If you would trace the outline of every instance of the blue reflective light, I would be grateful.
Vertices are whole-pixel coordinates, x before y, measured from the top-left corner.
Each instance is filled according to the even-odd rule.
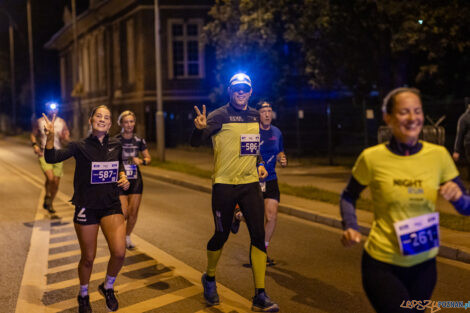
[[[46,103],[46,107],[49,109],[54,110],[58,109],[58,103],[53,101],[48,102]]]
[[[420,20],[419,18],[418,23],[422,25],[423,24],[423,20],[421,18]]]

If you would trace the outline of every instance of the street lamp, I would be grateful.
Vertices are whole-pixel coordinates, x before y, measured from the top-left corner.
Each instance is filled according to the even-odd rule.
[[[31,6],[31,0],[27,0],[27,12],[28,28],[28,32],[29,54],[30,71],[31,97],[31,103],[32,115],[33,119],[36,117],[35,92],[34,67],[33,44],[32,29]]]
[[[156,114],[156,130],[157,152],[158,157],[161,161],[165,161],[165,146],[164,123],[164,119],[162,99],[162,86],[161,63],[160,38],[160,21],[158,0],[155,0],[154,6],[155,40],[155,54],[156,68],[155,66],[156,74],[156,97],[157,101]]]
[[[10,64],[11,90],[12,112],[12,116],[13,132],[16,133],[16,92],[15,75],[15,71],[14,48],[14,28],[15,24],[12,18],[8,12],[0,8],[0,13],[2,13],[8,17],[9,23],[9,36]]]

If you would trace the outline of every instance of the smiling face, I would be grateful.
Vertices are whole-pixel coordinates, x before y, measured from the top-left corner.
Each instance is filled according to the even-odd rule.
[[[229,86],[228,90],[230,97],[230,101],[231,105],[237,109],[242,110],[246,109],[247,105],[248,105],[248,101],[252,93],[252,91],[251,87],[245,84],[235,84],[237,85]]]
[[[127,115],[122,118],[120,123],[122,127],[123,132],[129,134],[133,133],[134,132],[135,124],[135,119],[133,115],[131,114]]]
[[[101,107],[97,109],[89,120],[90,126],[91,124],[92,131],[94,135],[104,134],[108,132],[111,126],[111,115],[110,111],[106,108],[105,107]]]
[[[394,102],[391,113],[384,113],[384,120],[391,129],[394,136],[399,142],[413,145],[417,143],[424,122],[424,118],[421,100],[417,94],[410,92],[402,92],[394,97]]]

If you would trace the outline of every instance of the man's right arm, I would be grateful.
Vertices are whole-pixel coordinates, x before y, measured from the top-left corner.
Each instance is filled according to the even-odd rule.
[[[41,152],[41,148],[38,143],[37,140],[37,139],[39,135],[39,130],[37,121],[34,121],[32,125],[32,130],[30,134],[30,138],[31,144],[35,153],[35,154],[39,155]]]
[[[203,144],[209,137],[215,133],[220,130],[222,125],[220,116],[216,115],[213,111],[207,118],[207,125],[206,127],[202,129],[194,128],[190,141],[190,145],[194,147],[197,147]]]

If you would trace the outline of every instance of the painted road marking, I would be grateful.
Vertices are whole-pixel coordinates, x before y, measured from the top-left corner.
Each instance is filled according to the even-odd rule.
[[[218,290],[222,301],[221,305],[210,308],[206,307],[202,294],[203,290],[200,280],[202,273],[182,262],[137,236],[133,234],[133,240],[138,249],[126,253],[125,263],[117,279],[115,286],[120,304],[120,312],[179,312],[183,313],[204,312],[232,313],[249,312],[251,305],[250,301],[222,285],[218,283]],[[74,207],[67,201],[71,198],[60,191],[57,195],[57,212],[54,220],[42,208],[43,192],[38,201],[30,249],[26,263],[17,303],[16,312],[76,312],[77,308],[78,278],[76,272],[77,264],[80,257],[80,252],[72,222]],[[105,239],[100,231],[93,273],[90,280],[90,302],[95,312],[105,311],[104,299],[97,291],[97,287],[104,279],[109,253]],[[35,176],[9,163],[9,167],[33,185],[43,190],[43,182]]]

